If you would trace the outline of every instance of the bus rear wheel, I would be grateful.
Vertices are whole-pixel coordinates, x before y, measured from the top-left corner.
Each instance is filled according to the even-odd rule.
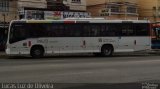
[[[33,58],[40,58],[44,56],[44,49],[42,47],[36,46],[31,49],[31,53],[30,53]]]
[[[106,57],[114,55],[113,54],[113,47],[109,45],[106,45],[102,47],[101,51],[101,55]]]

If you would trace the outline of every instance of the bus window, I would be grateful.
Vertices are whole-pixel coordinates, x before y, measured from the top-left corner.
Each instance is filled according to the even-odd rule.
[[[106,26],[105,33],[106,35],[104,36],[112,36],[110,37],[115,36],[120,36],[120,30],[121,32],[120,25],[117,23],[110,23],[112,24],[107,24]]]
[[[102,29],[102,25],[100,24],[93,24],[92,26],[91,24],[91,29],[90,34],[93,38],[94,37],[100,36],[100,30]]]
[[[81,37],[82,33],[83,34],[81,30],[82,25],[80,24],[68,24],[65,26],[65,30],[67,34],[65,35],[68,37]]]
[[[90,32],[90,28],[89,24],[84,24],[83,26],[82,33],[83,31],[82,37],[87,37],[91,36]]]
[[[140,24],[141,23],[137,24],[133,24],[135,25],[134,28],[136,32],[136,36],[148,36],[150,32],[149,27],[150,29],[149,24],[144,24],[146,23]]]
[[[135,36],[135,32],[133,28],[133,24],[127,24],[129,23],[124,24],[124,22],[121,26],[121,35],[124,36]]]
[[[42,37],[47,37],[47,30],[46,30],[48,25],[46,26],[45,24],[37,23],[39,24],[33,23],[35,24],[27,24],[26,29],[27,30],[28,30],[30,34],[29,33],[29,38]]]

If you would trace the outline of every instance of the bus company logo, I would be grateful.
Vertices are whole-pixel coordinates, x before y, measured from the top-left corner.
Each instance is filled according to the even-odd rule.
[[[37,40],[37,43],[48,43],[48,39],[40,39],[42,40]]]
[[[103,42],[115,42],[115,40],[111,39],[103,39]]]
[[[158,89],[158,84],[152,83],[142,83],[142,89]]]

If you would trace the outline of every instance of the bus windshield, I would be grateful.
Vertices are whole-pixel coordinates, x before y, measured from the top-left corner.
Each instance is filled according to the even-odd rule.
[[[12,43],[24,40],[28,38],[34,38],[43,37],[45,33],[45,30],[43,29],[45,29],[43,25],[33,24],[26,24],[22,23],[20,24],[14,23],[16,24],[12,24],[10,32],[9,42]]]
[[[12,43],[23,40],[27,38],[27,30],[25,30],[25,26],[22,24],[14,24],[11,26],[10,35],[9,42]]]

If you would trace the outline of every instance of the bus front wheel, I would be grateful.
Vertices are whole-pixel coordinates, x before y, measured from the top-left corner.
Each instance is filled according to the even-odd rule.
[[[113,47],[110,45],[106,45],[102,47],[101,51],[101,55],[104,56],[112,56],[113,54]]]
[[[34,46],[36,47],[32,47],[31,52],[32,53],[30,53],[33,58],[40,58],[44,56],[44,51],[43,47],[39,46]]]

